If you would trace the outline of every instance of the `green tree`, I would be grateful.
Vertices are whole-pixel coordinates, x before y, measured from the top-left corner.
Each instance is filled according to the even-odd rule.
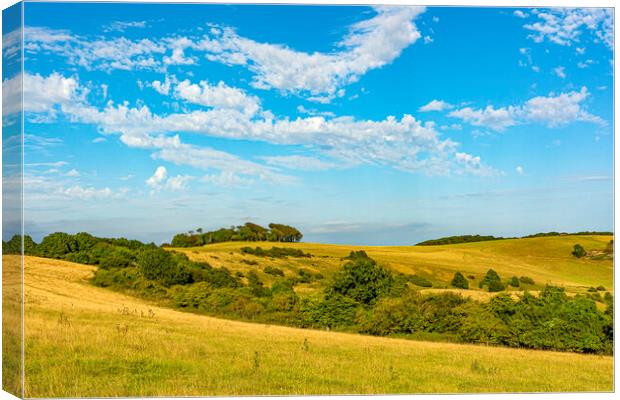
[[[364,304],[373,304],[377,298],[389,294],[393,285],[393,278],[390,272],[376,263],[372,258],[359,258],[345,264],[343,268],[335,274],[332,284],[328,291],[334,293],[347,297]]]
[[[469,283],[467,279],[459,272],[456,272],[451,282],[451,286],[456,287],[454,288],[468,289],[469,287]]]
[[[586,254],[586,252],[584,248],[579,244],[575,244],[573,248],[572,255],[577,258],[581,258],[585,256]]]

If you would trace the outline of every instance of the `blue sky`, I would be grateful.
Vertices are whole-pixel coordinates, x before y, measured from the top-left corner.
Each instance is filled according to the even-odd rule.
[[[426,239],[455,234],[521,235],[542,231],[612,230],[613,209],[613,16],[609,9],[524,9],[502,8],[302,6],[99,4],[36,3],[25,4],[25,49],[24,104],[26,124],[25,191],[26,231],[37,238],[54,231],[88,231],[98,235],[129,237],[158,242],[169,240],[173,233],[202,227],[209,229],[252,221],[263,224],[280,221],[300,228],[306,241],[367,244],[411,244]]]

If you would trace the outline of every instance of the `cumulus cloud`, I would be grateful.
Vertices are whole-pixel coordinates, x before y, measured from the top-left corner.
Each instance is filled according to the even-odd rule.
[[[390,63],[401,54],[402,50],[417,41],[421,35],[412,21],[423,12],[425,8],[417,7],[378,6],[374,8],[377,14],[372,18],[358,22],[350,27],[349,32],[338,45],[343,50],[331,53],[308,53],[296,51],[281,45],[262,43],[239,36],[231,28],[215,29],[195,47],[200,50],[205,51],[208,59],[232,65],[245,65],[255,74],[253,85],[258,88],[267,89],[276,89],[291,93],[308,93],[316,99],[330,99],[335,97],[339,89],[348,84],[356,81],[369,70],[379,68]]]
[[[582,87],[579,92],[573,91],[556,95],[540,96],[529,99],[523,105],[498,108],[489,105],[484,109],[475,109],[468,107],[450,112],[449,116],[459,118],[472,125],[486,127],[496,131],[502,131],[511,126],[532,123],[539,123],[552,128],[566,125],[575,122],[588,122],[603,126],[607,123],[601,118],[589,113],[582,104],[589,94],[586,87]]]
[[[18,74],[12,78],[4,80],[2,84],[3,94],[3,117],[22,111],[22,92],[23,94],[23,111],[35,113],[47,113],[50,118],[54,118],[57,106],[69,103],[81,99],[84,89],[80,89],[77,79],[70,77],[66,78],[58,73],[53,73],[46,77],[36,74],[31,74],[27,73],[24,75]]]
[[[185,80],[175,85],[174,92],[177,97],[186,101],[209,107],[233,109],[238,110],[250,116],[255,114],[260,109],[260,102],[258,98],[247,94],[241,89],[231,87],[220,81],[217,85],[212,85],[206,81],[202,81],[198,84],[192,84],[189,80]]]
[[[163,166],[158,166],[152,176],[148,178],[145,182],[149,186],[153,189],[153,193],[158,192],[163,189],[174,191],[180,191],[185,189],[188,182],[194,178],[190,176],[179,175],[172,177],[168,177],[167,169]]]
[[[104,40],[75,35],[68,31],[39,27],[28,27],[25,31],[25,50],[32,55],[49,54],[65,56],[69,63],[89,69],[114,70],[148,70],[165,71],[169,65],[189,65],[197,63],[199,52],[209,60],[231,65],[240,65],[249,69],[254,75],[252,86],[262,89],[275,89],[282,92],[303,95],[312,101],[325,103],[344,95],[343,87],[356,81],[369,70],[380,68],[393,62],[403,50],[417,41],[421,36],[413,20],[425,10],[421,7],[397,6],[378,6],[373,8],[375,16],[352,25],[342,40],[336,43],[333,51],[324,53],[317,52],[309,53],[295,50],[280,44],[264,43],[240,36],[232,28],[213,26],[206,35],[195,37],[172,37],[132,40],[122,37]],[[135,23],[116,23],[112,28],[140,27]]]
[[[521,10],[515,10],[513,14],[518,17],[521,18],[527,18],[529,14]]]
[[[455,157],[456,161],[463,166],[463,172],[469,173],[475,175],[490,177],[494,176],[498,176],[502,174],[500,171],[494,169],[487,166],[482,163],[480,157],[471,155],[471,154],[460,152],[456,152]]]
[[[520,165],[516,167],[515,170],[516,171],[518,175],[524,175],[524,168]]]
[[[559,67],[554,68],[554,73],[559,77],[562,79],[565,79],[566,77],[565,69],[563,66],[559,66]]]
[[[448,116],[458,118],[472,125],[487,127],[496,131],[502,131],[511,126],[516,125],[515,116],[517,110],[513,107],[497,108],[497,109],[490,105],[483,109],[474,109],[470,107],[466,107],[461,109],[450,112]]]
[[[226,86],[197,85],[187,82],[180,94],[191,100],[210,105],[212,109],[161,115],[153,114],[147,106],[130,107],[127,103],[115,104],[109,101],[103,110],[83,102],[63,104],[59,108],[73,121],[97,125],[100,133],[119,135],[122,142],[128,146],[152,150],[152,158],[210,171],[229,171],[244,179],[255,179],[277,183],[293,183],[294,179],[278,171],[278,167],[284,167],[282,159],[271,159],[266,165],[246,160],[231,154],[210,148],[186,144],[181,141],[178,132],[202,134],[212,137],[258,141],[279,145],[299,145],[316,155],[350,167],[362,164],[383,165],[410,172],[421,172],[427,174],[447,174],[463,168],[464,164],[454,158],[459,144],[447,138],[442,138],[434,123],[425,123],[407,114],[399,118],[390,116],[382,120],[368,120],[345,117],[311,116],[292,118],[275,117],[269,110],[252,111],[261,105],[251,101],[243,106],[238,106],[238,100],[231,103],[206,91],[235,90]],[[305,163],[308,168],[311,163],[309,159],[289,159],[289,167],[296,161],[298,167]],[[249,97],[239,96],[244,101],[248,101]]]
[[[124,32],[131,28],[145,28],[147,23],[144,21],[115,21],[111,23],[104,26],[103,29],[104,32]]]
[[[432,101],[425,105],[419,108],[420,113],[421,112],[438,111],[442,111],[453,108],[453,105],[442,100],[432,100]]]
[[[524,28],[532,32],[528,37],[538,44],[547,41],[564,46],[570,46],[576,43],[580,43],[584,39],[584,33],[590,33],[593,41],[604,43],[609,49],[613,49],[613,32],[614,28],[613,13],[613,8],[551,8],[544,11],[537,11],[532,13],[538,18],[538,21],[524,25]]]

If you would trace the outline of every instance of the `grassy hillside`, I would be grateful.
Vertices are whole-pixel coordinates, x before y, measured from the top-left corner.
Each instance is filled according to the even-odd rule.
[[[437,286],[448,285],[456,271],[477,277],[469,286],[475,288],[489,268],[495,269],[504,280],[514,276],[529,276],[537,283],[536,287],[548,283],[565,286],[567,291],[582,292],[591,286],[601,285],[613,290],[613,260],[578,259],[570,255],[574,245],[578,243],[588,250],[602,250],[613,237],[609,236],[558,236],[490,241],[453,245],[427,246],[357,246],[304,243],[281,243],[233,242],[213,244],[195,248],[175,248],[174,250],[187,254],[190,259],[207,262],[216,267],[224,266],[234,271],[240,271],[245,274],[251,270],[256,271],[262,280],[270,284],[275,278],[261,271],[267,266],[279,267],[289,276],[295,276],[300,267],[315,272],[319,272],[328,277],[342,265],[341,259],[356,250],[364,250],[381,264],[393,270],[408,274],[417,274],[427,277]],[[241,254],[240,249],[245,246],[271,248],[271,246],[297,248],[316,256],[310,259],[300,258],[272,259]],[[316,282],[301,287],[309,292],[322,286],[323,282]],[[247,261],[258,263],[248,266]]]
[[[442,343],[421,342],[227,321],[158,307],[140,300],[90,285],[88,281],[94,271],[93,267],[56,260],[26,257],[26,375],[25,396],[30,397],[178,396],[204,395],[393,393],[516,392],[559,391],[613,391],[613,358],[609,357]],[[344,255],[345,247],[299,244],[317,255],[329,253],[331,258]],[[235,249],[222,244],[214,254],[219,257]],[[385,249],[380,252],[390,254],[393,250]]]

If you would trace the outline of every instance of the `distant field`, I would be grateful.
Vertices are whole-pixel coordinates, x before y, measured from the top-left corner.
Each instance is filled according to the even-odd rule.
[[[469,286],[476,289],[479,281],[490,268],[495,269],[504,280],[514,276],[527,276],[533,278],[536,283],[534,290],[548,283],[564,286],[570,292],[585,292],[589,287],[602,285],[613,291],[613,260],[577,259],[571,255],[573,246],[578,243],[588,250],[602,250],[613,237],[609,236],[558,236],[521,239],[500,240],[453,245],[427,246],[357,246],[305,243],[233,242],[213,244],[195,248],[175,248],[176,251],[185,252],[192,260],[206,261],[216,267],[224,266],[234,271],[240,271],[244,274],[251,270],[256,271],[262,280],[269,284],[275,279],[262,271],[265,266],[274,266],[280,268],[288,275],[294,276],[299,268],[321,273],[328,277],[342,266],[342,257],[346,257],[352,250],[364,250],[381,264],[393,270],[409,274],[418,274],[428,278],[437,286],[447,286],[456,271],[477,277]],[[241,254],[239,249],[245,246],[269,248],[273,246],[299,248],[316,256],[310,259],[300,258],[272,259]],[[301,290],[311,291],[321,287],[321,281],[308,285],[299,285]],[[241,260],[254,261],[257,265],[244,264]]]
[[[183,396],[295,394],[460,393],[476,392],[613,391],[613,358],[609,357],[384,338],[229,321],[166,309],[105,289],[92,286],[86,281],[93,275],[93,267],[56,260],[26,257],[26,397]],[[441,249],[385,248],[369,252],[384,262],[401,252],[410,256],[399,267],[413,268],[421,260],[430,259],[428,251],[441,255]],[[317,255],[345,256],[349,247],[300,244],[296,245]],[[565,259],[566,266],[554,271],[569,282],[584,283],[575,277],[570,259]],[[493,243],[481,243],[474,246],[457,246],[463,254],[470,254],[473,260]],[[209,251],[222,256],[241,244],[209,246]],[[586,262],[578,265],[604,270],[604,266]],[[17,256],[7,256],[3,262],[18,262]],[[597,244],[605,241],[592,238],[590,243]],[[578,239],[587,247],[586,239]]]

